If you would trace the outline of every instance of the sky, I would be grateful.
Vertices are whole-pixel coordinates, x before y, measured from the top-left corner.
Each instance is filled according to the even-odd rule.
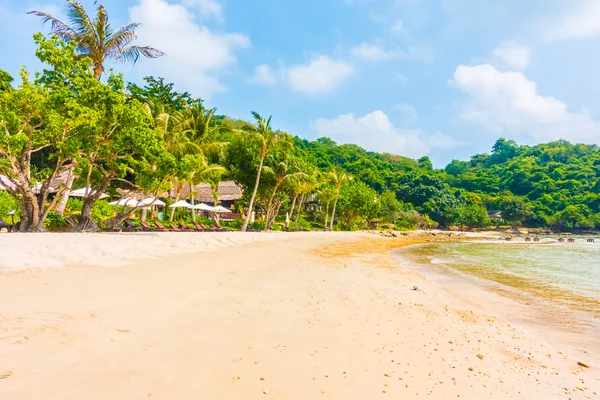
[[[523,145],[563,139],[579,143],[600,144],[600,0],[340,0],[102,0],[114,28],[133,21],[142,23],[136,44],[153,46],[167,54],[161,59],[139,61],[136,65],[109,64],[132,82],[142,82],[145,75],[159,76],[217,108],[219,113],[250,121],[250,110],[272,118],[274,128],[308,139],[327,136],[339,143],[355,143],[367,149],[417,158],[427,155],[440,169],[453,159],[468,159],[472,155],[489,151],[499,136],[514,140]],[[37,9],[64,17],[64,0],[0,0],[0,67],[16,77],[23,64],[33,71],[41,68],[34,55],[33,33],[50,31],[38,18],[25,13]],[[94,12],[94,0],[80,0],[90,13]]]

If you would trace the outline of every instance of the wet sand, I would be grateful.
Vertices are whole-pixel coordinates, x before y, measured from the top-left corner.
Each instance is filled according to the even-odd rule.
[[[388,252],[395,247],[418,242],[424,239],[367,237],[363,234],[330,235],[324,234],[288,235],[195,253],[142,260],[126,259],[123,266],[93,266],[69,262],[64,267],[16,272],[15,268],[0,270],[0,398],[5,399],[271,399],[340,399],[393,398],[416,399],[425,397],[475,399],[534,398],[538,399],[597,398],[600,391],[599,370],[585,367],[492,314],[480,305],[464,302],[418,274],[404,270]],[[188,239],[199,245],[206,240],[221,240],[213,233]],[[26,240],[44,244],[45,235],[21,235]],[[115,239],[103,239],[105,247],[120,237],[112,234]]]

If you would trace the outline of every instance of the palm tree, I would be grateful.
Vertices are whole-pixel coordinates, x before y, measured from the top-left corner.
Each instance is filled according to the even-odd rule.
[[[273,204],[275,198],[277,194],[278,189],[285,183],[289,181],[294,178],[298,178],[308,176],[302,172],[290,172],[288,163],[284,162],[280,162],[275,168],[272,172],[274,175],[274,184],[272,192],[270,197],[268,201],[266,212],[267,214],[265,226],[265,231],[271,228],[275,220],[277,214],[274,209]]]
[[[107,59],[119,62],[131,62],[135,64],[140,57],[155,58],[163,56],[163,52],[148,46],[143,47],[131,45],[133,41],[137,39],[136,31],[142,24],[133,22],[114,31],[110,25],[108,15],[103,5],[96,1],[97,7],[95,20],[91,19],[80,2],[72,0],[66,0],[66,11],[68,24],[49,14],[41,11],[32,11],[28,13],[41,17],[44,24],[50,21],[51,25],[51,33],[56,35],[63,40],[69,42],[73,41],[77,43],[77,51],[82,55],[90,58],[95,80],[99,80],[105,69],[104,64]],[[66,191],[63,195],[56,209],[56,213],[60,215],[64,212],[75,177],[74,172],[76,165],[74,159],[68,172],[68,178],[66,184]]]
[[[104,63],[108,60],[120,62],[131,62],[136,63],[140,57],[155,58],[162,57],[164,53],[152,47],[131,45],[133,41],[137,39],[136,31],[141,25],[140,23],[132,22],[114,31],[109,23],[108,15],[104,6],[97,1],[96,17],[93,21],[79,1],[71,0],[66,0],[66,14],[68,23],[62,21],[48,13],[37,11],[32,11],[28,13],[41,17],[44,23],[51,22],[51,33],[68,42],[75,41],[77,45],[77,49],[80,54],[91,59],[94,76],[98,81],[105,70]]]
[[[268,153],[276,143],[282,140],[284,136],[284,133],[280,131],[273,131],[270,125],[272,116],[267,119],[262,118],[259,114],[253,111],[252,114],[255,120],[256,124],[254,135],[257,141],[260,160],[255,184],[248,208],[248,211],[243,225],[241,230],[245,233],[251,217],[258,188],[260,183],[260,179],[263,168],[264,161]]]
[[[335,216],[337,204],[339,198],[341,186],[346,182],[352,180],[352,176],[343,171],[339,169],[333,169],[329,174],[330,181],[334,186],[335,194],[333,210],[330,225],[330,229],[333,230],[333,227]]]
[[[326,203],[326,209],[325,216],[324,225],[327,229],[329,217],[329,212],[330,204],[334,201],[336,197],[336,193],[335,189],[330,187],[327,187],[323,189],[318,191],[318,195],[320,200]]]

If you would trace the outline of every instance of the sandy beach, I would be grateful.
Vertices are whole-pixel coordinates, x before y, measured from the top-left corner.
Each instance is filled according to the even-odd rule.
[[[547,343],[487,311],[483,297],[480,303],[465,300],[401,266],[389,251],[400,246],[419,242],[422,238],[385,238],[363,233],[176,233],[168,234],[0,234],[0,399],[20,400],[139,399],[417,399],[421,398],[502,399],[600,399],[600,375],[596,367],[589,368]]]

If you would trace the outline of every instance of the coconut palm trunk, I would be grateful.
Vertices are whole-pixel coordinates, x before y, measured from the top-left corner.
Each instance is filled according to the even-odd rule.
[[[258,188],[260,183],[260,179],[264,162],[265,156],[261,156],[257,175],[253,191],[248,208],[248,211],[243,225],[241,231],[244,232],[246,231],[251,217]]]
[[[296,203],[298,196],[298,194],[294,193],[294,195],[290,210],[289,219],[286,220],[286,228],[289,228],[289,223],[293,217],[293,215],[295,208]]]
[[[333,225],[334,223],[336,210],[338,199],[339,196],[336,196],[336,198],[334,201],[333,211],[332,214],[331,219],[330,230],[333,230]]]
[[[302,207],[304,203],[305,198],[305,194],[303,193],[300,199],[299,206],[298,204],[298,209],[295,222],[297,228],[299,221],[300,216],[302,209]]]

